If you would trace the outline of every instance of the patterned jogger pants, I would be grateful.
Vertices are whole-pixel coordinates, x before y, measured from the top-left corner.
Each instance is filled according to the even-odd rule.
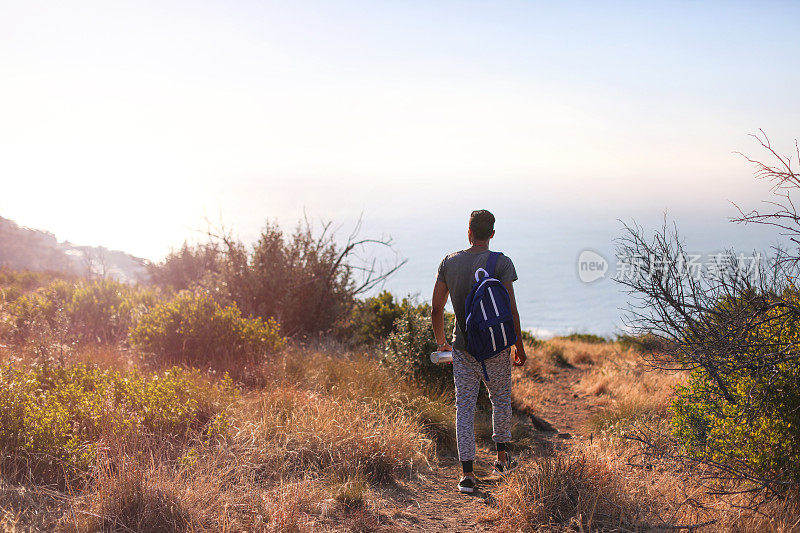
[[[481,363],[467,353],[453,349],[453,367],[456,396],[456,432],[459,461],[471,461],[475,459],[476,453],[474,425],[476,406],[480,384],[484,377]],[[512,418],[511,395],[512,382],[511,371],[510,347],[485,361],[486,371],[489,377],[486,383],[492,406],[493,442],[509,442],[511,438],[511,424]]]

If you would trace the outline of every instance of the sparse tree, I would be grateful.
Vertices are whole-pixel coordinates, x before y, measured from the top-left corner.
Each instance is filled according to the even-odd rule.
[[[305,216],[288,236],[277,224],[267,223],[255,243],[249,247],[223,227],[208,229],[208,243],[194,247],[184,246],[180,252],[171,254],[164,262],[150,268],[152,280],[178,288],[196,287],[210,292],[223,303],[235,303],[246,317],[276,318],[285,334],[293,337],[328,332],[351,311],[357,297],[381,285],[405,263],[394,251],[392,239],[388,237],[366,238],[361,236],[362,227],[360,218],[345,239],[339,239],[339,229],[329,221],[322,221],[316,226]],[[379,260],[376,250],[382,248],[388,250],[393,258]]]
[[[222,254],[217,242],[206,242],[193,245],[185,242],[179,250],[172,250],[162,262],[155,264],[150,262],[147,266],[147,271],[151,281],[158,285],[178,290],[188,289],[208,276],[220,273]]]
[[[650,238],[638,224],[625,225],[625,235],[618,240],[617,255],[624,265],[616,279],[634,296],[626,324],[637,334],[655,335],[665,348],[645,356],[654,367],[684,370],[688,377],[678,389],[673,405],[673,419],[669,435],[657,435],[652,428],[642,427],[632,438],[641,442],[649,453],[667,454],[683,460],[701,463],[719,491],[748,490],[760,497],[776,495],[800,487],[800,292],[798,286],[800,255],[797,248],[800,222],[792,196],[800,187],[800,180],[790,158],[778,156],[763,133],[755,138],[778,163],[771,165],[747,158],[757,166],[757,176],[772,183],[772,197],[766,201],[768,212],[751,211],[734,218],[733,222],[765,224],[779,228],[792,244],[787,248],[775,248],[769,257],[730,251],[714,255],[704,270],[698,272],[697,257],[687,252],[675,226],[667,223]],[[664,447],[665,437],[674,445]]]
[[[109,272],[109,265],[108,250],[103,247],[94,248],[90,247],[84,247],[81,251],[85,269],[85,275],[87,279],[106,279]]]

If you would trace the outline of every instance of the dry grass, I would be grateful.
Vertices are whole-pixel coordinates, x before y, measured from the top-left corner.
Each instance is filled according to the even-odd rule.
[[[379,365],[375,359],[365,354],[349,354],[333,357],[323,352],[306,353],[296,349],[286,351],[267,372],[274,378],[274,387],[297,387],[315,392],[319,395],[364,403],[390,417],[397,413],[416,420],[438,448],[451,451],[455,450],[454,393],[430,390],[422,384],[411,383],[390,369]]]
[[[46,487],[28,486],[8,483],[0,473],[0,530],[7,533],[29,531],[52,531],[58,523],[69,496]]]
[[[257,370],[262,387],[249,386],[227,412],[232,425],[215,439],[188,441],[178,454],[152,444],[108,442],[91,480],[81,492],[57,491],[38,485],[8,485],[0,480],[0,530],[127,531],[311,531],[324,530],[373,531],[383,526],[379,512],[394,483],[425,471],[438,450],[452,446],[454,414],[451,396],[433,393],[376,364],[375,360],[364,354],[311,352],[291,349]],[[795,498],[770,503],[758,513],[734,507],[745,501],[708,495],[694,470],[644,456],[630,442],[611,437],[594,439],[592,444],[575,439],[564,444],[553,456],[522,460],[524,465],[495,491],[501,531],[544,531],[647,530],[660,524],[683,525],[715,521],[700,531],[787,532],[800,530],[800,502]],[[577,388],[607,408],[597,420],[598,427],[612,432],[643,414],[662,422],[675,375],[644,372],[635,353],[608,342],[602,344],[556,339],[531,352],[531,364],[515,372],[515,402],[535,407],[541,399],[541,383],[558,370],[558,359],[546,351],[558,351],[568,364],[585,370]],[[74,356],[124,370],[135,363],[123,352],[99,348],[79,352]],[[479,432],[490,432],[489,420],[478,420]]]
[[[530,413],[539,411],[541,407],[541,403],[545,396],[541,389],[539,381],[530,378],[521,371],[514,371],[512,374],[513,381],[512,388],[513,393],[512,395],[513,407],[515,411],[519,411]]]
[[[696,531],[754,533],[787,533],[800,531],[800,500],[796,495],[769,503],[756,510],[744,508],[748,501],[743,496],[723,497],[712,495],[698,480],[696,471],[688,471],[667,463],[642,463],[642,457],[630,450],[606,443],[599,445],[575,443],[551,457],[537,458],[525,464],[499,487],[497,512],[502,521],[502,530],[564,532],[603,531],[654,531],[690,529],[682,526],[701,526]]]
[[[538,347],[531,345],[526,345],[526,351],[528,358],[525,366],[512,368],[512,403],[514,410],[529,413],[535,412],[541,408],[541,403],[544,398],[540,385],[545,379],[550,369],[539,356]]]
[[[326,498],[322,486],[310,480],[287,481],[272,486],[256,482],[255,478],[245,476],[232,464],[220,460],[210,453],[203,453],[196,463],[172,465],[158,461],[134,459],[115,469],[107,469],[97,480],[92,490],[74,501],[61,520],[61,530],[77,532],[102,531],[218,531],[223,532],[244,531],[307,531],[313,529],[314,515],[319,515],[319,502]]]
[[[728,508],[723,517],[718,523],[721,530],[748,533],[770,532],[775,533],[795,533],[800,530],[800,497],[796,494],[784,500],[773,501],[766,505],[756,513],[732,506]]]
[[[554,339],[544,343],[537,354],[540,364],[546,368],[545,375],[559,366],[558,361],[584,369],[580,382],[576,387],[577,392],[596,398],[595,404],[606,405],[610,411],[619,411],[619,416],[627,416],[638,412],[645,416],[652,414],[665,414],[669,405],[673,389],[680,379],[680,374],[650,368],[644,364],[640,353],[617,342],[593,343],[563,339]]]
[[[230,460],[246,465],[254,465],[259,477],[266,480],[297,479],[312,473],[342,479],[358,476],[377,483],[408,476],[433,456],[433,443],[423,432],[423,428],[414,415],[407,415],[401,411],[387,412],[355,400],[329,397],[295,389],[276,389],[245,405],[237,415],[238,430],[231,440]]]
[[[556,338],[533,345],[526,345],[528,360],[524,366],[513,370],[513,394],[514,408],[521,411],[531,413],[542,411],[546,395],[541,385],[563,370],[575,367],[591,367],[606,364],[614,360],[618,349],[614,343],[597,343],[561,338]],[[608,384],[604,382],[589,385],[600,388],[600,394],[606,393]],[[594,373],[602,374],[605,370],[592,369]]]
[[[524,367],[516,370],[521,386],[525,378],[538,382],[542,381],[566,368],[594,365],[599,361],[609,358],[614,353],[613,343],[593,343],[584,341],[556,338],[547,341],[543,341],[534,345],[526,345],[526,351],[528,355],[528,360]],[[517,387],[517,380],[513,386]]]
[[[680,373],[653,369],[644,364],[639,353],[632,349],[623,347],[617,343],[608,343],[604,345],[594,345],[591,355],[592,363],[576,387],[578,391],[595,398],[595,403],[604,407],[601,411],[592,417],[590,424],[593,431],[623,434],[635,423],[644,422],[657,425],[669,416],[668,411],[674,388],[681,378]],[[577,350],[587,350],[584,346]]]
[[[614,343],[604,343],[588,342],[580,340],[572,340],[564,338],[554,338],[543,343],[538,349],[540,356],[543,355],[553,363],[560,366],[572,365],[573,366],[590,365],[594,364],[603,359],[613,352],[615,345]]]
[[[426,469],[438,446],[446,446],[454,439],[452,400],[411,384],[365,355],[353,354],[338,356],[289,350],[258,370],[265,387],[247,390],[227,410],[230,426],[214,439],[187,441],[182,452],[149,443],[107,441],[91,478],[79,492],[46,490],[36,485],[4,487],[0,493],[0,530],[59,529],[67,531],[307,531],[340,527],[351,530],[373,530],[380,525],[378,516],[382,487]],[[79,358],[122,370],[135,363],[122,351],[97,347],[74,355]]]
[[[636,529],[648,512],[642,503],[646,500],[637,488],[629,486],[615,474],[613,466],[592,450],[586,449],[579,452],[561,453],[554,456],[538,458],[525,464],[501,485],[498,496],[499,506],[498,510],[507,529],[523,531],[572,531],[627,530]]]
[[[699,531],[754,533],[766,532],[783,533],[800,531],[800,498],[795,494],[763,504],[760,508],[751,508],[752,502],[747,495],[721,495],[714,493],[711,486],[703,483],[705,468],[698,465],[689,466],[641,453],[640,448],[620,439],[597,439],[593,445],[575,444],[581,448],[590,448],[594,454],[613,467],[613,474],[619,481],[619,487],[630,495],[636,495],[640,502],[648,502],[647,514],[642,517],[647,525],[682,525],[705,524]],[[734,483],[728,488],[738,488]]]
[[[554,339],[540,344],[532,353],[531,366],[515,371],[515,403],[535,406],[543,384],[565,369],[564,362],[578,368],[579,381],[570,385],[576,393],[582,393],[592,404],[604,407],[589,422],[596,436],[592,441],[574,440],[563,443],[553,456],[536,458],[525,464],[498,491],[498,511],[503,521],[502,530],[539,531],[640,531],[659,530],[657,526],[703,525],[698,531],[733,531],[745,533],[767,532],[784,533],[800,531],[800,498],[797,494],[767,503],[757,510],[748,508],[747,496],[722,496],[713,494],[703,482],[703,469],[644,454],[640,447],[624,437],[641,422],[663,432],[668,430],[670,402],[673,388],[679,382],[680,374],[648,369],[636,350],[615,342],[593,343],[567,339]],[[659,446],[668,446],[665,439]]]

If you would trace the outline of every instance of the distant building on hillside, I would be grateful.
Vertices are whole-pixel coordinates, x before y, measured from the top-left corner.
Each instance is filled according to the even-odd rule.
[[[0,217],[0,265],[18,270],[57,271],[92,277],[102,277],[130,283],[145,282],[149,279],[146,268],[146,260],[117,250],[110,250],[104,247],[78,246],[67,241],[59,242],[51,232],[22,227],[12,220]]]

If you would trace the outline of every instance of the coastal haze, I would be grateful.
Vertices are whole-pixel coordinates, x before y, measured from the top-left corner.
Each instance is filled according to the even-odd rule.
[[[53,233],[59,240],[104,247],[156,261],[185,240],[201,241],[208,221],[252,242],[268,219],[289,230],[305,215],[341,224],[343,237],[361,215],[364,236],[392,235],[397,253],[409,262],[384,286],[395,293],[429,299],[435,268],[446,253],[466,246],[465,225],[471,209],[486,208],[497,214],[497,236],[492,246],[514,258],[520,277],[518,294],[524,326],[544,336],[582,330],[610,335],[620,330],[620,310],[627,300],[614,283],[613,239],[622,233],[621,219],[656,228],[666,211],[687,238],[687,248],[705,254],[731,247],[746,251],[768,249],[776,234],[727,223],[736,212],[731,201],[749,210],[769,196],[768,184],[753,179],[753,167],[735,152],[766,156],[749,134],[763,127],[780,153],[792,153],[800,111],[796,98],[798,82],[794,28],[798,6],[782,2],[639,5],[630,3],[559,5],[513,2],[499,4],[425,3],[244,3],[235,10],[223,3],[134,4],[97,2],[57,6],[26,2],[0,5],[0,62],[5,76],[0,88],[0,216]],[[578,280],[576,258],[587,248],[610,261],[605,277],[588,284]]]

